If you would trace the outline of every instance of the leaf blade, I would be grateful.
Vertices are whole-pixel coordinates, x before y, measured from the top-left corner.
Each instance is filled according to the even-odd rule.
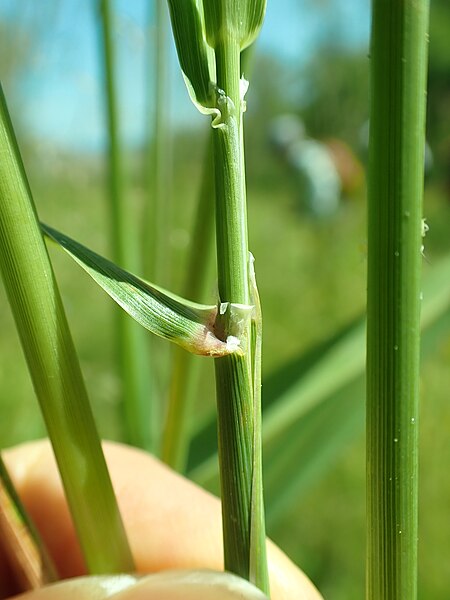
[[[198,304],[183,299],[147,282],[132,274],[65,235],[46,225],[40,224],[44,235],[56,243],[92,277],[100,287],[135,320],[145,328],[158,336],[173,342],[195,354],[218,357],[227,355],[234,351],[223,341],[216,337],[213,328],[217,307]]]

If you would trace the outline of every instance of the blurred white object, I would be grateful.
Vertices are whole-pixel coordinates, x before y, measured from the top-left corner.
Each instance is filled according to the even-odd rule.
[[[329,151],[325,145],[313,140],[306,139],[292,143],[287,152],[287,160],[290,166],[295,170],[300,187],[301,196],[306,209],[313,215],[319,218],[325,218],[334,214],[339,206],[341,187],[339,175]]]
[[[305,137],[305,128],[300,118],[295,115],[287,114],[276,117],[270,124],[269,134],[271,143],[284,159],[295,174],[301,206],[310,214],[317,218],[328,218],[335,213],[339,205],[341,193],[341,184],[340,177],[331,153],[326,144]]]

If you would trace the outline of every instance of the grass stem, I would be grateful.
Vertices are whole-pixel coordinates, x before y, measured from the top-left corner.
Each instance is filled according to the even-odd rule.
[[[418,425],[421,273],[423,171],[424,167],[428,0],[395,2],[378,0],[373,2],[371,61],[372,90],[371,95],[369,170],[368,265],[367,395],[367,600],[415,599],[417,595]]]
[[[162,452],[162,459],[173,468],[181,472],[186,468],[190,439],[190,411],[196,380],[195,376],[199,366],[197,360],[181,349],[175,348],[173,352],[173,360],[170,380],[169,399],[163,435]],[[214,235],[214,209],[211,205],[211,199],[214,195],[214,174],[211,156],[212,144],[208,143],[206,148],[201,187],[195,220],[183,294],[185,298],[201,301],[210,268],[210,258],[212,254]]]
[[[169,21],[167,4],[165,0],[153,0],[156,24],[155,31],[155,40],[152,46],[154,53],[154,70],[155,74],[151,81],[151,91],[155,98],[154,110],[152,111],[151,130],[152,135],[149,136],[147,170],[148,174],[148,192],[146,216],[144,220],[146,231],[144,238],[144,263],[147,278],[162,285],[169,285],[170,253],[170,247],[168,241],[168,230],[170,207],[170,147],[168,123],[169,75],[168,43]]]
[[[115,49],[112,31],[112,23],[113,17],[110,0],[99,0],[101,28],[101,47],[104,70],[105,100],[105,112],[107,116],[108,144],[108,169],[111,224],[111,238],[115,263],[138,272],[137,255],[137,245],[132,234],[133,216],[131,207],[125,202],[124,183],[124,171],[122,145],[119,133],[119,116],[115,76]],[[150,360],[148,345],[148,337],[143,330],[120,311],[117,315],[117,343],[122,383],[123,410],[126,442],[150,450],[155,450],[154,422],[157,418],[154,412],[153,386],[149,376]]]
[[[219,459],[221,478],[221,489],[224,538],[225,568],[247,579],[252,579],[251,557],[256,550],[250,541],[258,539],[265,545],[264,520],[260,519],[257,525],[262,531],[262,538],[252,532],[252,510],[255,449],[255,401],[253,383],[253,361],[250,334],[250,320],[237,335],[245,352],[241,355],[233,355],[215,360],[218,415]],[[217,84],[219,91],[218,105],[221,112],[221,125],[214,129],[214,150],[216,186],[216,228],[219,296],[221,303],[228,303],[222,319],[218,319],[218,328],[222,330],[223,340],[229,335],[236,335],[232,304],[250,305],[250,293],[243,137],[242,130],[242,103],[240,87],[240,45],[230,37],[219,43],[215,49],[216,53]],[[253,582],[268,593],[268,581],[264,577]],[[260,554],[264,560],[264,550]]]

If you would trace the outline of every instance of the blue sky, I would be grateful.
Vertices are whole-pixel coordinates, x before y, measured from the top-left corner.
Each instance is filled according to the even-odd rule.
[[[31,51],[20,75],[14,82],[14,89],[5,90],[8,97],[20,99],[21,120],[34,136],[68,149],[95,150],[101,148],[105,140],[102,110],[101,73],[98,56],[98,40],[95,9],[96,0],[41,0],[37,3],[33,0],[3,0],[0,4],[0,20],[6,22],[12,34],[5,52],[12,57],[23,40],[22,36],[32,36]],[[339,38],[349,45],[367,47],[369,27],[369,0],[268,0],[266,20],[258,43],[260,49],[294,65],[303,63],[328,36]],[[129,143],[138,144],[148,127],[145,123],[147,95],[144,85],[144,74],[148,67],[146,41],[151,3],[147,0],[114,0],[115,32],[120,50],[118,54],[118,74],[123,134]],[[172,121],[194,126],[203,119],[190,104],[172,51],[169,83],[172,97],[168,110]],[[328,14],[318,9],[324,6],[328,7]],[[16,108],[11,106],[13,117]]]

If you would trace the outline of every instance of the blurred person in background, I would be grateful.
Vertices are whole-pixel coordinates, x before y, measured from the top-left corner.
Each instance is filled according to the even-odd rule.
[[[315,219],[322,220],[328,219],[335,215],[339,207],[342,198],[351,196],[361,188],[364,179],[362,166],[349,147],[339,139],[332,139],[321,141],[306,137],[304,123],[296,114],[282,114],[272,119],[269,128],[269,141],[274,149],[295,176],[299,205],[302,210]]]

